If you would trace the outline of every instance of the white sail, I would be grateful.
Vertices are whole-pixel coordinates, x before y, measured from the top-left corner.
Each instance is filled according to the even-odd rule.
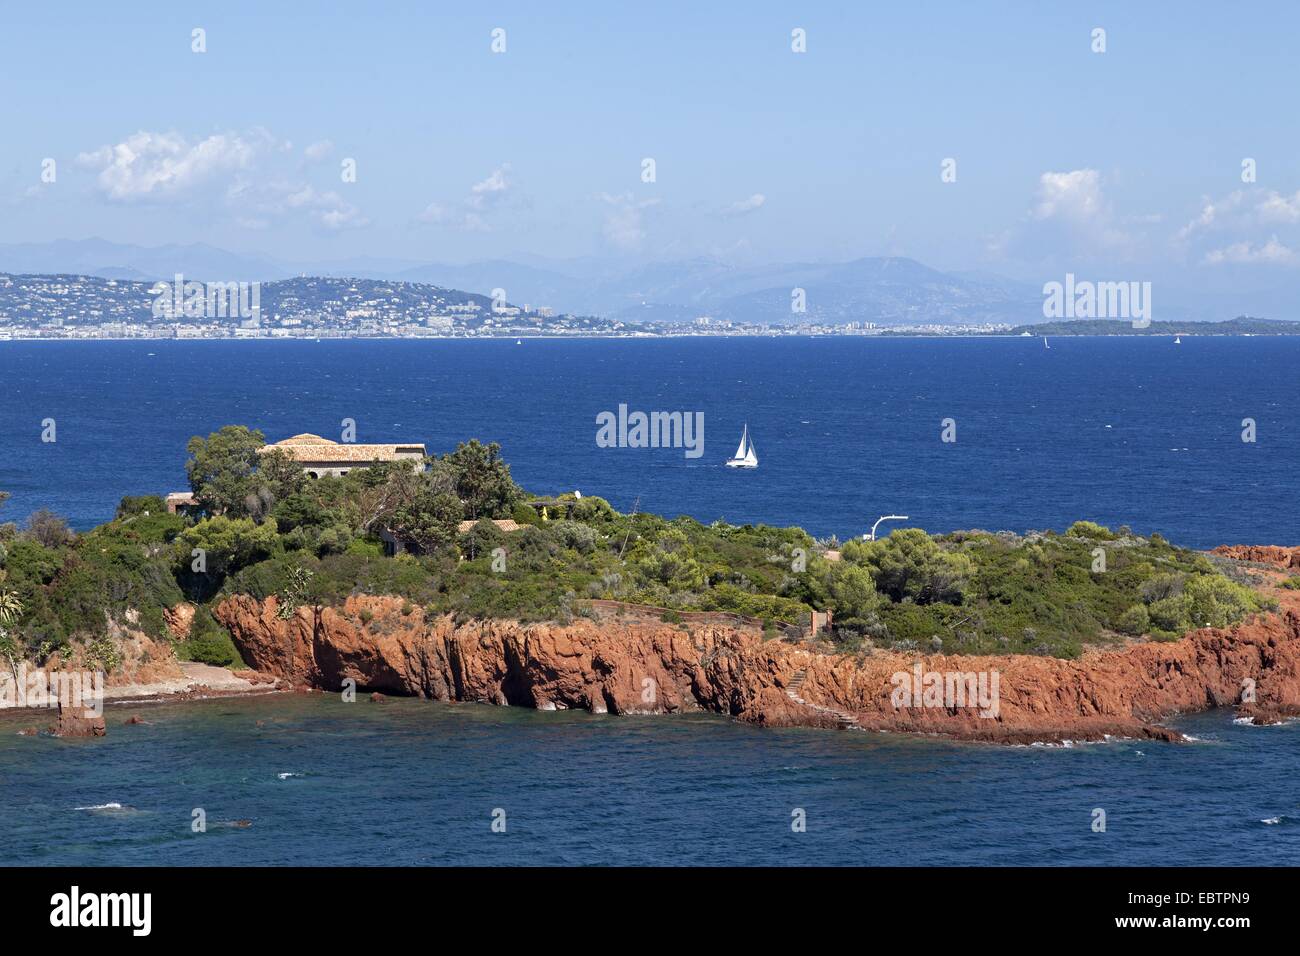
[[[739,444],[733,458],[735,460],[745,459],[746,449],[749,442],[747,424],[746,424]]]
[[[746,424],[739,444],[734,455],[726,463],[726,467],[739,468],[754,468],[758,466],[758,461],[753,443],[748,434],[748,428]]]

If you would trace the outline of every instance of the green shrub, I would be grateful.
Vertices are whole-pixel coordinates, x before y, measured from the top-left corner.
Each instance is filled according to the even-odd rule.
[[[1097,523],[1085,520],[1080,520],[1073,523],[1067,531],[1066,535],[1092,540],[1112,541],[1116,539],[1117,535],[1107,528]]]
[[[177,538],[180,549],[177,561],[184,567],[192,567],[192,554],[196,549],[203,552],[208,573],[218,575],[230,573],[242,567],[265,559],[282,548],[275,522],[269,521],[259,524],[248,518],[230,518],[219,514],[182,530]]]
[[[1140,589],[1143,599],[1149,604],[1181,595],[1187,579],[1186,575],[1178,573],[1168,573],[1155,575],[1141,584]]]
[[[377,537],[359,537],[350,539],[344,548],[338,548],[321,553],[345,553],[349,555],[376,558],[382,558],[385,552],[383,541]]]
[[[1247,615],[1261,609],[1261,603],[1256,594],[1248,588],[1220,576],[1202,575],[1191,578],[1185,586],[1184,595],[1188,601],[1191,627],[1210,627],[1223,628],[1235,623]]]
[[[1150,619],[1146,604],[1134,604],[1121,615],[1116,624],[1116,629],[1122,633],[1134,636],[1139,636],[1147,632],[1150,626]]]
[[[457,538],[458,551],[472,560],[491,553],[493,549],[506,545],[507,535],[489,519],[485,518],[475,523],[468,531]]]
[[[862,563],[870,569],[877,590],[896,602],[910,598],[919,603],[962,603],[966,584],[975,571],[974,562],[964,553],[944,550],[936,540],[917,527],[896,530],[883,540],[850,542],[842,549],[845,560]]]
[[[563,548],[575,551],[581,554],[589,554],[596,549],[597,542],[597,532],[587,524],[571,520],[559,520],[548,523],[547,529],[551,535]]]
[[[116,512],[116,519],[138,516],[149,516],[168,513],[165,500],[157,495],[144,495],[142,496],[126,496],[121,499]]]
[[[224,667],[243,667],[243,662],[228,631],[217,622],[207,607],[198,607],[192,623],[190,636],[176,647],[180,659]]]
[[[1191,602],[1186,594],[1162,598],[1151,603],[1148,608],[1149,620],[1152,627],[1161,631],[1180,634],[1192,628]]]
[[[518,524],[523,525],[533,525],[540,524],[540,518],[537,510],[526,504],[520,503],[513,506],[510,517]]]
[[[874,619],[881,602],[870,573],[863,567],[843,562],[827,565],[826,581],[829,594],[829,605],[834,612],[834,618],[837,625],[861,631]]]

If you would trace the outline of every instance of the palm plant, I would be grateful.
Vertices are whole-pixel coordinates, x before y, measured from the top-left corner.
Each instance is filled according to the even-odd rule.
[[[12,627],[21,617],[25,610],[25,606],[17,593],[9,590],[0,590],[0,625],[5,628]]]
[[[0,590],[0,651],[8,660],[16,684],[18,677],[17,665],[16,661],[19,653],[18,645],[8,630],[18,622],[26,609],[18,593],[9,590]]]

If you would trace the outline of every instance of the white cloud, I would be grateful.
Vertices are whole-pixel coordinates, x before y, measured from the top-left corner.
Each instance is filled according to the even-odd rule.
[[[1300,190],[1288,196],[1271,189],[1260,193],[1237,190],[1218,200],[1207,197],[1203,199],[1200,213],[1178,232],[1177,237],[1180,241],[1189,240],[1198,233],[1220,230],[1239,230],[1268,225],[1284,225],[1300,223]]]
[[[367,224],[357,208],[343,199],[337,192],[332,190],[319,191],[308,184],[289,194],[285,200],[286,208],[294,210],[305,210],[323,227],[333,230],[363,226]]]
[[[509,178],[510,164],[505,163],[495,169],[483,180],[472,185],[467,196],[457,203],[449,204],[435,200],[427,205],[418,218],[423,222],[463,229],[467,231],[491,231],[487,216],[504,201],[512,186]]]
[[[1238,190],[1217,201],[1206,196],[1202,201],[1202,207],[1198,216],[1181,229],[1175,238],[1180,241],[1188,241],[1195,233],[1212,229],[1225,218],[1233,215],[1243,206],[1246,196],[1244,192]]]
[[[368,224],[358,209],[332,189],[321,190],[303,180],[304,167],[293,165],[293,147],[264,129],[256,128],[243,132],[226,132],[192,140],[177,132],[140,131],[116,143],[78,154],[77,165],[96,172],[96,186],[105,198],[115,202],[165,202],[203,207],[204,202],[224,208],[236,222],[248,228],[267,228],[279,220],[295,216],[304,217],[323,229],[334,231]],[[306,160],[322,159],[334,149],[331,141],[323,140],[310,144],[302,153]]]
[[[101,192],[111,200],[126,201],[169,198],[185,195],[201,184],[223,175],[251,168],[259,152],[269,144],[269,137],[262,130],[249,134],[227,133],[213,135],[192,143],[178,133],[140,131],[117,143],[79,154],[76,161],[79,166],[98,171],[96,182]]]
[[[334,151],[334,145],[331,140],[326,139],[309,144],[303,151],[304,158],[310,162],[317,162],[329,156]]]
[[[1287,223],[1291,224],[1300,222],[1300,190],[1290,196],[1285,196],[1271,190],[1256,206],[1256,210],[1261,222],[1274,223]]]
[[[428,204],[418,217],[421,221],[434,224],[447,224],[450,220],[451,214],[449,209],[442,203],[435,201]]]
[[[1247,189],[1234,191],[1219,199],[1203,197],[1200,213],[1175,234],[1176,243],[1208,265],[1300,265],[1300,255],[1294,249],[1300,237],[1294,229],[1285,235],[1286,227],[1300,225],[1300,191],[1288,195],[1272,190]]]
[[[226,195],[227,204],[236,210],[238,222],[249,228],[265,228],[277,219],[295,213],[305,215],[320,227],[332,231],[365,226],[369,222],[358,209],[333,190],[319,190],[308,184],[277,181],[261,183],[243,179],[231,185]]]
[[[509,164],[504,164],[493,171],[487,178],[471,187],[471,193],[467,202],[475,208],[482,208],[494,201],[495,197],[506,192],[510,185],[507,179],[507,174],[510,168]]]
[[[1032,212],[1032,217],[1039,220],[1060,219],[1081,223],[1093,221],[1108,213],[1102,196],[1100,177],[1097,171],[1092,169],[1081,169],[1068,172],[1044,172],[1040,177],[1036,204]]]
[[[604,237],[619,249],[630,251],[639,248],[646,236],[644,225],[644,211],[659,204],[658,198],[637,200],[629,193],[613,195],[602,192],[597,198],[611,208],[606,217],[603,229]]]
[[[742,216],[758,210],[765,204],[766,196],[760,193],[756,193],[747,198],[731,203],[724,211],[725,215],[733,217]]]
[[[1069,171],[1046,171],[1039,175],[1032,203],[1022,220],[1010,228],[998,231],[986,238],[985,249],[990,258],[1019,260],[1026,263],[1077,266],[1084,262],[1134,255],[1138,248],[1141,229],[1148,217],[1117,217],[1105,192],[1103,177],[1096,169],[1083,168]],[[1138,235],[1130,234],[1129,228],[1138,228]]]
[[[1295,252],[1273,236],[1266,242],[1256,245],[1246,242],[1238,242],[1206,253],[1204,260],[1209,265],[1262,263],[1273,264],[1293,264],[1297,258]]]

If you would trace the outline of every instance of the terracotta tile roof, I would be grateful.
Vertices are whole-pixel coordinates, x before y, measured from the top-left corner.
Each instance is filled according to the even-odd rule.
[[[336,443],[317,435],[309,433],[302,433],[275,443],[280,446],[295,445],[328,444],[338,444]]]
[[[499,529],[504,532],[512,532],[517,530],[521,527],[518,523],[511,519],[493,519],[493,523]],[[471,520],[461,521],[458,527],[458,533],[464,534],[474,527],[477,521]]]
[[[425,446],[420,443],[374,444],[340,443],[308,433],[303,433],[273,444],[266,445],[259,449],[259,454],[275,450],[281,451],[297,462],[358,463],[367,463],[374,460],[389,461],[425,455]]]

